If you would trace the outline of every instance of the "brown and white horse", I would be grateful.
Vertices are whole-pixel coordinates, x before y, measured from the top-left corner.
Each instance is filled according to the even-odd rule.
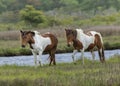
[[[95,54],[94,56],[93,48],[96,46],[98,49],[99,57],[101,62],[104,62],[105,60],[104,53],[103,42],[101,34],[95,31],[89,31],[89,32],[85,34],[82,29],[77,29],[73,30],[69,29],[65,29],[66,33],[68,47],[69,46],[70,46],[72,43],[74,48],[72,56],[73,60],[74,63],[74,57],[78,50],[82,51],[81,52],[81,56],[83,64],[84,64],[84,59],[83,54],[84,56],[84,51],[87,50],[91,51],[93,60],[95,59]]]
[[[49,32],[42,35],[38,34],[40,33],[36,31],[22,31],[21,29],[20,33],[21,31],[21,46],[24,47],[25,47],[28,43],[34,56],[34,61],[36,66],[38,66],[38,64],[42,65],[41,56],[44,51],[49,53],[50,61],[49,65],[51,65],[52,61],[54,65],[56,65],[55,58],[55,54],[58,42],[58,40],[53,34],[49,33]],[[37,58],[37,54],[39,54],[38,60]]]

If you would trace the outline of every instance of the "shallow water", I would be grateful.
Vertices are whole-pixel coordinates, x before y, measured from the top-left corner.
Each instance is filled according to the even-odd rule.
[[[34,59],[33,55],[29,55],[31,56],[18,56],[4,57],[0,57],[0,65],[5,65],[5,64],[9,65],[13,65],[13,64],[22,66],[25,65],[33,66],[34,64]],[[63,62],[67,63],[72,62],[72,58],[71,57],[72,53],[64,53],[60,54],[56,54],[56,63],[63,63]],[[119,54],[120,56],[120,49],[116,50],[107,50],[105,51],[105,55],[106,59],[107,59],[116,54]],[[46,55],[42,55],[42,61],[44,64],[48,64],[49,62],[48,56],[49,56],[47,53]],[[87,57],[88,59],[92,59],[92,56],[90,52],[85,52],[84,55],[84,57]],[[81,59],[80,58],[81,53],[79,51],[75,56],[75,60]],[[97,51],[93,52],[95,53],[95,60],[99,60],[98,52]]]

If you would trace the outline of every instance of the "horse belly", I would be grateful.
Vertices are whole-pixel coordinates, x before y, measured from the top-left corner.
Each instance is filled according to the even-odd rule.
[[[94,47],[94,38],[95,37],[91,36],[87,38],[86,39],[83,44],[85,49],[90,49]]]
[[[89,50],[93,49],[95,46],[95,35],[94,37],[95,33],[96,32],[92,33],[91,32],[92,36],[91,35],[86,43],[87,43],[87,48],[85,49]]]

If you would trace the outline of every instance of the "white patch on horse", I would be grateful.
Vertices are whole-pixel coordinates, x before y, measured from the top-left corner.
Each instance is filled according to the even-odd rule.
[[[41,37],[43,36],[39,35],[39,32],[35,31],[33,32],[35,32],[35,36],[33,38],[35,42],[36,43],[32,44],[32,46],[34,50],[35,51],[39,52],[39,50],[41,51],[45,51],[44,50],[47,46],[48,45],[52,44],[51,43],[51,39],[48,37]]]
[[[87,49],[91,43],[94,43],[95,37],[94,38],[95,32],[91,32],[91,34],[94,36],[89,36],[85,34],[84,34],[82,29],[76,29],[77,33],[77,38],[83,45],[84,49]]]

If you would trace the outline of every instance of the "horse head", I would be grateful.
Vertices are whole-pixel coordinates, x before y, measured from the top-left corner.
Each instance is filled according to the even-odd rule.
[[[65,30],[66,32],[67,44],[69,48],[72,43],[74,39],[75,40],[77,36],[77,34],[76,30],[66,29]]]
[[[34,37],[35,33],[31,31],[24,31],[20,30],[21,36],[20,34],[21,42],[21,47],[23,47],[23,48],[29,43],[30,44],[34,43],[33,35]]]

